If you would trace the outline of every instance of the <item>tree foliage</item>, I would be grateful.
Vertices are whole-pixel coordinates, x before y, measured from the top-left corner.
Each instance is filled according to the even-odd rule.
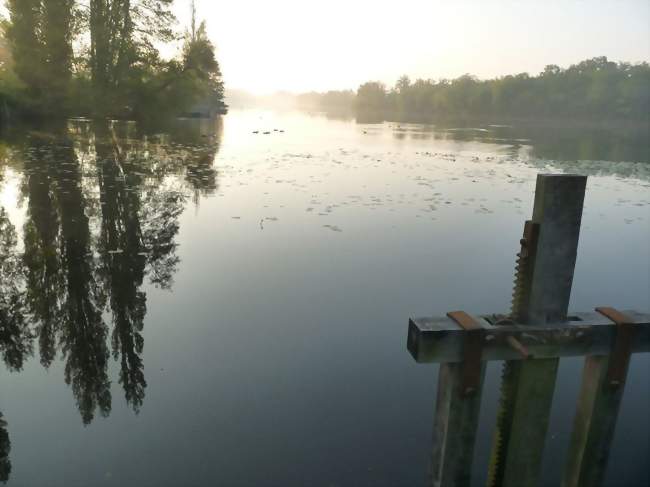
[[[0,32],[7,45],[0,44],[0,104],[11,106],[15,111],[32,115],[60,116],[73,115],[126,118],[154,118],[185,113],[201,102],[208,105],[214,112],[225,113],[223,82],[213,45],[208,37],[205,22],[197,28],[195,19],[186,37],[182,56],[178,59],[162,60],[157,46],[180,39],[176,32],[176,20],[171,9],[174,0],[6,0],[9,16]]]
[[[6,0],[10,17],[4,28],[11,52],[11,68],[24,87],[23,97],[19,97],[28,110],[49,114],[59,111],[64,111],[69,89],[73,53],[72,49],[73,13],[74,0]]]
[[[194,2],[192,2],[192,17],[190,29],[185,35],[182,58],[184,73],[196,79],[200,88],[200,97],[204,99],[218,111],[225,111],[224,96],[224,87],[220,67],[215,54],[215,48],[208,36],[206,22],[202,21],[197,28],[196,21],[196,14]]]
[[[650,112],[650,67],[647,63],[633,64],[622,62],[617,63],[609,61],[606,57],[595,57],[564,69],[550,64],[537,77],[524,73],[484,81],[470,75],[465,75],[453,80],[444,80],[419,79],[413,82],[406,76],[401,77],[390,90],[377,81],[361,84],[349,106],[361,114],[368,112],[381,112],[384,118],[406,121],[423,121],[447,118],[544,119],[592,120],[597,119],[638,121],[647,123]],[[318,96],[310,94],[311,101],[319,98],[323,108],[331,108],[327,100],[336,98],[330,93]],[[337,92],[340,98],[345,97],[347,92]]]

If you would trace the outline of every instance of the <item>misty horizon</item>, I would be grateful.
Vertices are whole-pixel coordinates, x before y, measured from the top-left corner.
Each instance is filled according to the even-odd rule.
[[[372,79],[368,79],[363,82],[378,82],[383,84],[388,88],[393,86],[404,76],[408,77],[413,81],[420,80],[437,82],[446,81],[452,81],[467,76],[475,78],[478,82],[496,80],[510,76],[515,76],[524,74],[532,77],[536,77],[542,74],[546,66],[557,66],[562,69],[566,69],[583,61],[607,56],[592,56],[569,65],[558,65],[555,63],[550,63],[537,72],[508,72],[492,77],[480,77],[470,72],[464,73],[455,77],[413,77],[408,73],[403,73],[391,81],[386,82],[381,80]],[[321,90],[314,90],[298,91],[280,88],[276,90],[267,92],[258,92],[235,86],[228,86],[226,89],[226,97],[233,94],[238,94],[247,95],[255,97],[296,96],[303,94],[316,93],[322,94],[331,91],[344,91],[356,92],[360,85],[340,88],[325,88]],[[608,59],[608,61],[618,64],[628,64],[632,66],[639,66],[649,64],[648,60],[638,61],[633,61],[621,59]]]
[[[535,74],[551,63],[565,67],[596,56],[607,56],[610,60],[636,63],[650,61],[650,5],[644,1],[546,2],[542,3],[485,1],[437,2],[406,0],[396,6],[384,3],[333,1],[324,8],[290,0],[280,0],[270,5],[255,1],[221,4],[200,0],[196,4],[199,16],[208,20],[208,32],[216,46],[227,87],[264,95],[280,91],[299,92],[355,89],[364,82],[374,80],[390,85],[405,73],[413,79],[453,79],[468,73],[483,79],[524,72]],[[174,9],[180,25],[185,25],[189,17],[188,2],[176,1]]]

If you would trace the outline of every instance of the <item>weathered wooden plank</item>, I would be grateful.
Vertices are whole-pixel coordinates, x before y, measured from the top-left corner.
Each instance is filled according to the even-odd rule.
[[[550,358],[591,355],[605,355],[611,352],[616,334],[616,325],[611,320],[596,312],[572,313],[571,320],[579,317],[580,321],[559,322],[542,325],[504,325],[492,326],[484,319],[480,319],[486,331],[483,348],[482,360],[523,360],[520,352],[512,348],[507,339],[511,336],[517,339],[530,353],[530,358]],[[410,319],[407,342],[407,348],[418,363],[447,362],[460,362],[463,358],[463,347],[465,331],[452,320],[446,317]],[[624,312],[635,321],[635,333],[632,345],[632,353],[650,352],[650,314],[627,310]]]
[[[567,317],[576,259],[587,178],[586,176],[563,174],[539,174],[537,178],[532,222],[540,224],[537,251],[535,257],[531,291],[528,307],[528,324],[538,324],[563,320]]]
[[[445,487],[468,486],[471,480],[471,469],[478,423],[485,370],[485,363],[480,366],[478,387],[470,395],[466,395],[463,384],[463,363],[442,363],[439,370],[436,409],[434,421],[433,442],[429,485],[437,487]]]
[[[583,377],[569,450],[568,459],[562,485],[566,487],[592,486],[597,487],[603,483],[621,401],[624,391],[625,380],[615,387],[610,384],[608,378],[608,371],[612,356],[591,356],[586,358],[583,373]],[[627,376],[627,362],[625,372]]]
[[[537,326],[549,323],[566,321],[576,259],[587,177],[576,175],[554,175],[544,174],[537,177],[532,223],[540,226],[534,254],[526,264],[525,288],[515,290],[526,296],[526,302],[517,306],[516,314],[525,317],[525,325]],[[534,486],[538,484],[559,359],[555,358],[506,362],[505,367],[517,370],[513,380],[503,382],[502,387],[516,391],[505,408],[500,409],[497,430],[503,441],[493,447],[491,467],[497,462],[499,475],[492,478],[492,484],[501,487],[512,487]]]

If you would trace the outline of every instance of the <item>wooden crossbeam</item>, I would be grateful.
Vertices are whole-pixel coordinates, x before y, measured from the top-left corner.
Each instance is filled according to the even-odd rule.
[[[479,316],[479,322],[485,331],[483,339],[482,361],[501,360],[514,360],[606,355],[610,354],[617,335],[617,325],[611,319],[597,312],[574,313],[569,316],[570,321],[536,325],[505,324],[497,325],[490,322],[496,321],[489,316]],[[464,343],[466,331],[453,320],[446,316],[433,318],[418,318],[409,320],[407,347],[414,359],[419,363],[430,363],[461,362],[464,357]],[[626,310],[625,314],[634,322],[635,333],[631,345],[631,353],[650,352],[650,314]],[[512,343],[512,337],[529,353],[528,357]]]

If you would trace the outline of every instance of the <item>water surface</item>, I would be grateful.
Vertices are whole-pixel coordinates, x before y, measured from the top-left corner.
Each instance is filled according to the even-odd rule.
[[[188,120],[154,131],[132,123],[74,120],[60,126],[13,130],[0,139],[0,303],[5,323],[0,341],[0,408],[11,443],[9,485],[233,485],[393,486],[426,484],[438,367],[415,364],[405,347],[408,316],[441,315],[452,308],[484,313],[508,311],[515,256],[524,221],[530,216],[537,172],[578,172],[589,176],[571,309],[583,312],[601,304],[647,312],[650,308],[650,172],[647,137],[535,131],[489,125],[471,128],[389,123],[371,125],[296,113],[252,111],[236,111],[215,122]],[[611,455],[608,485],[637,485],[649,482],[646,460],[650,452],[648,356],[633,357]],[[581,360],[562,360],[545,454],[544,484],[557,484],[562,472],[581,372]],[[474,466],[476,485],[484,484],[498,395],[500,364],[489,365]]]

